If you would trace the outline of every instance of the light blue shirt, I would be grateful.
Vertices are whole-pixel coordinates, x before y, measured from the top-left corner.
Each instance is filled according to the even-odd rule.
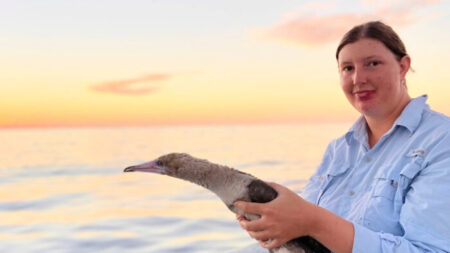
[[[431,110],[425,103],[428,96],[422,96],[410,101],[392,127],[373,148],[369,148],[365,121],[362,116],[345,135],[331,142],[317,171],[310,179],[302,194],[305,199],[329,210],[353,223],[355,231],[353,253],[379,253],[446,252],[450,252],[450,118]]]

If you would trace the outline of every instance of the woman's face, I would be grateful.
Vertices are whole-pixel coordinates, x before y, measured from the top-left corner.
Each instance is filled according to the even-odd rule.
[[[405,77],[410,65],[410,60],[409,56],[403,57],[399,62],[393,53],[380,42],[378,40],[365,38],[344,46],[339,53],[338,64],[342,89],[350,103],[362,114],[367,117],[382,118],[401,111],[410,99],[405,84]]]

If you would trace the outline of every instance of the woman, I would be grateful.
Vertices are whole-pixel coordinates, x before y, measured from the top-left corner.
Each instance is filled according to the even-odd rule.
[[[426,96],[410,99],[405,80],[411,61],[401,40],[390,27],[380,22],[369,22],[353,28],[345,35],[336,52],[342,90],[350,103],[361,114],[360,118],[345,135],[331,142],[317,171],[310,179],[301,197],[281,185],[271,184],[280,194],[275,200],[264,204],[236,202],[235,206],[247,212],[261,215],[261,220],[249,221],[239,217],[241,226],[266,249],[274,248],[294,238],[308,235],[319,241],[333,252],[363,252],[367,253],[392,252],[450,252],[450,121],[448,117],[433,111],[425,104]]]

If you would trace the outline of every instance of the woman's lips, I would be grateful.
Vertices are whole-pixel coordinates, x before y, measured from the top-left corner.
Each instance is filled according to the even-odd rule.
[[[375,92],[374,90],[367,90],[363,91],[360,91],[354,92],[355,95],[359,100],[364,101],[368,100],[372,98]]]

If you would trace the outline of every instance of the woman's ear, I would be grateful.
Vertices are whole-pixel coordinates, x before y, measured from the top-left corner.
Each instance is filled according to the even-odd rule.
[[[407,73],[410,69],[411,63],[411,59],[409,55],[406,55],[401,58],[399,63],[400,65],[400,72],[402,80],[404,80]]]

